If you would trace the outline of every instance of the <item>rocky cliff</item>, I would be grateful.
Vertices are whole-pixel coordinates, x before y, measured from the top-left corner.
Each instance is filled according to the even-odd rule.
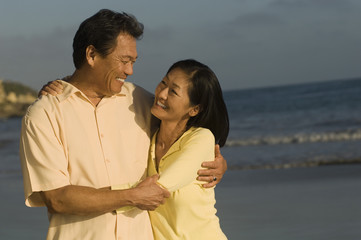
[[[36,92],[30,88],[19,83],[7,81],[0,80],[0,118],[17,117],[22,117],[30,104],[35,101],[36,97]]]

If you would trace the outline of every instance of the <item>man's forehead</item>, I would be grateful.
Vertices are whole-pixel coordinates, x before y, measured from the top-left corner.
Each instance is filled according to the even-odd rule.
[[[129,35],[120,34],[117,39],[117,43],[114,49],[119,58],[121,58],[125,60],[129,60],[134,61],[136,60],[138,56],[137,54],[136,43],[136,39]]]

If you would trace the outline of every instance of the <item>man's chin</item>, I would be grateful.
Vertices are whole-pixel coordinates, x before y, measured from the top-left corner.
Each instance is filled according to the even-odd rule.
[[[122,90],[124,83],[118,83],[116,87],[112,88],[111,91],[112,95],[120,94]]]

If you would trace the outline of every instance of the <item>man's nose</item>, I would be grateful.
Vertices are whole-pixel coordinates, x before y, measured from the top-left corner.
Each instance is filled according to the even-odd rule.
[[[127,65],[126,63],[125,71],[124,71],[126,75],[132,75],[133,73],[133,64],[129,63]]]

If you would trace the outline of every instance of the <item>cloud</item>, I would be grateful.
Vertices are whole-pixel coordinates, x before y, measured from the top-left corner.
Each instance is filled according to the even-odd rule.
[[[300,19],[310,17],[314,19],[321,18],[325,16],[331,19],[337,19],[341,16],[345,17],[345,15],[350,14],[359,14],[360,6],[360,2],[356,0],[274,0],[269,3],[267,7],[268,11],[274,11],[279,13],[279,14],[292,16],[297,19]]]
[[[334,9],[339,11],[348,9],[348,10],[352,9],[355,5],[355,2],[350,0],[274,0],[269,3],[269,6],[276,7],[280,7],[284,8],[300,10],[305,9],[310,9],[319,8],[324,10],[325,9]]]
[[[228,89],[272,85],[360,76],[359,62],[361,35],[358,24],[361,20],[360,7],[356,1],[316,0],[269,0],[265,1],[244,1],[237,6],[233,5],[224,10],[220,7],[208,12],[194,10],[185,21],[176,21],[169,17],[177,14],[170,11],[165,19],[163,14],[157,15],[160,19],[154,22],[153,13],[146,22],[144,38],[138,42],[138,52],[139,58],[135,66],[134,75],[128,79],[152,91],[172,63],[180,59],[194,58],[209,65],[218,76],[224,89]],[[0,54],[0,78],[10,78],[38,88],[48,81],[73,72],[71,43],[76,29],[69,27],[50,31],[46,34],[30,35],[23,37],[1,37]],[[181,15],[175,16],[177,20],[184,18],[184,10]]]
[[[1,41],[0,50],[1,57],[0,60],[0,77],[3,78],[21,82],[27,85],[37,89],[47,81],[52,80],[65,74],[69,74],[71,69],[73,69],[71,56],[72,52],[71,47],[74,29],[56,29],[51,32],[43,35],[21,36],[3,37]]]
[[[248,27],[255,27],[259,26],[264,27],[271,25],[277,25],[282,24],[284,23],[283,19],[278,16],[275,14],[270,13],[266,12],[257,12],[253,13],[250,13],[238,16],[238,17],[231,21],[230,20],[230,25],[233,27],[247,26]]]

